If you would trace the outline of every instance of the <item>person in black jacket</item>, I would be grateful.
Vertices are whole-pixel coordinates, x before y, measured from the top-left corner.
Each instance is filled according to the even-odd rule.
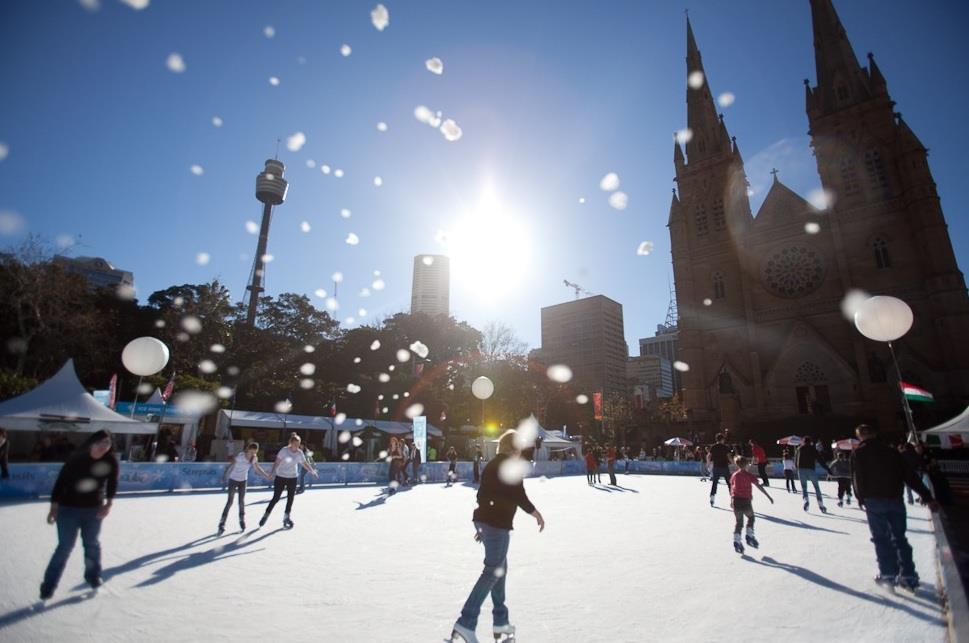
[[[879,572],[875,580],[878,584],[897,585],[913,591],[918,587],[919,579],[914,566],[911,547],[906,538],[906,509],[902,498],[903,487],[907,484],[919,494],[932,511],[938,511],[938,504],[934,499],[931,492],[897,451],[877,439],[877,432],[873,427],[863,424],[855,428],[856,436],[863,442],[852,454],[853,479],[856,497],[860,506],[865,510],[875,549]]]
[[[795,456],[795,463],[802,489],[804,512],[809,509],[809,494],[807,486],[808,479],[812,482],[819,507],[822,513],[827,513],[823,500],[820,488],[816,465],[820,464],[831,475],[831,470],[823,459],[819,459],[819,453],[810,436],[805,436],[801,445],[797,448]]]
[[[105,429],[92,434],[62,467],[53,488],[47,522],[57,525],[58,543],[45,572],[44,579],[40,587],[40,598],[44,600],[50,598],[56,588],[80,531],[84,550],[85,580],[94,588],[101,586],[101,551],[98,539],[102,520],[108,515],[117,490],[119,467],[118,462],[112,451],[113,443],[111,433]]]
[[[9,442],[6,429],[0,428],[0,479],[8,479],[9,477],[8,465],[9,453]]]
[[[475,629],[482,604],[490,592],[493,605],[494,633],[496,638],[503,635],[514,636],[515,627],[509,624],[507,608],[505,604],[505,589],[507,577],[507,555],[514,516],[518,506],[536,519],[540,532],[544,530],[545,523],[542,515],[528,499],[522,481],[524,467],[528,465],[520,457],[522,448],[530,445],[516,443],[517,430],[507,430],[499,439],[497,454],[484,468],[477,494],[477,507],[473,514],[476,541],[483,543],[485,550],[484,567],[462,609],[461,614],[452,631],[451,640],[463,640],[469,643],[476,643]]]
[[[729,468],[730,460],[733,454],[732,450],[726,443],[726,436],[723,432],[716,435],[716,443],[710,449],[709,458],[712,465],[710,497],[710,505],[714,507],[715,496],[716,496],[719,478],[723,477],[724,481],[727,486],[729,495],[729,486],[730,472]]]

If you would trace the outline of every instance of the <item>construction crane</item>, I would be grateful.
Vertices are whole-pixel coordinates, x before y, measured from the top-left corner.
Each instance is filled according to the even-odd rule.
[[[581,293],[590,296],[595,294],[583,288],[578,284],[567,280],[563,280],[563,282],[566,287],[574,289],[575,293],[575,300],[579,299]]]

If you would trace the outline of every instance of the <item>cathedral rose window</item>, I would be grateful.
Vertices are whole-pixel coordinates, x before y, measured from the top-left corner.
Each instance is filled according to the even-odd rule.
[[[790,298],[802,297],[816,290],[822,284],[825,273],[825,267],[820,255],[813,248],[802,245],[792,245],[780,249],[770,254],[763,265],[763,280],[768,290],[781,297]]]

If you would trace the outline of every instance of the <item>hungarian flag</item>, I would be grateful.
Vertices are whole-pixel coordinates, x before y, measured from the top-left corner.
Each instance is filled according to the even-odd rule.
[[[117,393],[117,384],[118,378],[117,374],[113,374],[110,380],[109,385],[109,391],[108,408],[114,409],[116,403]]]
[[[173,393],[174,386],[175,382],[175,374],[174,371],[162,394],[162,400],[166,402],[170,398]]]
[[[934,402],[934,396],[928,391],[903,381],[900,384],[904,397],[910,401],[929,402]]]

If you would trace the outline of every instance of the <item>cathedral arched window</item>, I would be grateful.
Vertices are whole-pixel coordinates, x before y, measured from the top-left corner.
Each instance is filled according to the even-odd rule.
[[[848,100],[849,96],[849,92],[848,87],[844,84],[839,84],[836,89],[837,97],[840,102],[844,102]]]
[[[721,299],[725,298],[725,292],[724,279],[722,273],[716,271],[713,275],[713,293],[715,299]]]
[[[849,197],[857,195],[860,190],[860,186],[855,165],[854,159],[849,156],[843,156],[840,162],[840,170],[844,196]]]
[[[888,244],[883,238],[876,238],[873,242],[873,247],[876,266],[879,269],[887,269],[891,267],[891,260],[888,248]]]
[[[706,209],[704,204],[701,203],[696,205],[695,210],[695,224],[697,235],[705,235],[708,231],[708,221]]]
[[[881,194],[888,197],[888,181],[883,161],[878,150],[872,149],[865,152],[865,167],[869,184],[873,193]]]
[[[714,230],[720,231],[725,228],[725,220],[723,200],[719,199],[714,202],[712,208]]]
[[[794,376],[795,389],[799,414],[822,415],[829,411],[831,407],[826,375],[818,365],[810,361],[804,361],[796,370]]]

